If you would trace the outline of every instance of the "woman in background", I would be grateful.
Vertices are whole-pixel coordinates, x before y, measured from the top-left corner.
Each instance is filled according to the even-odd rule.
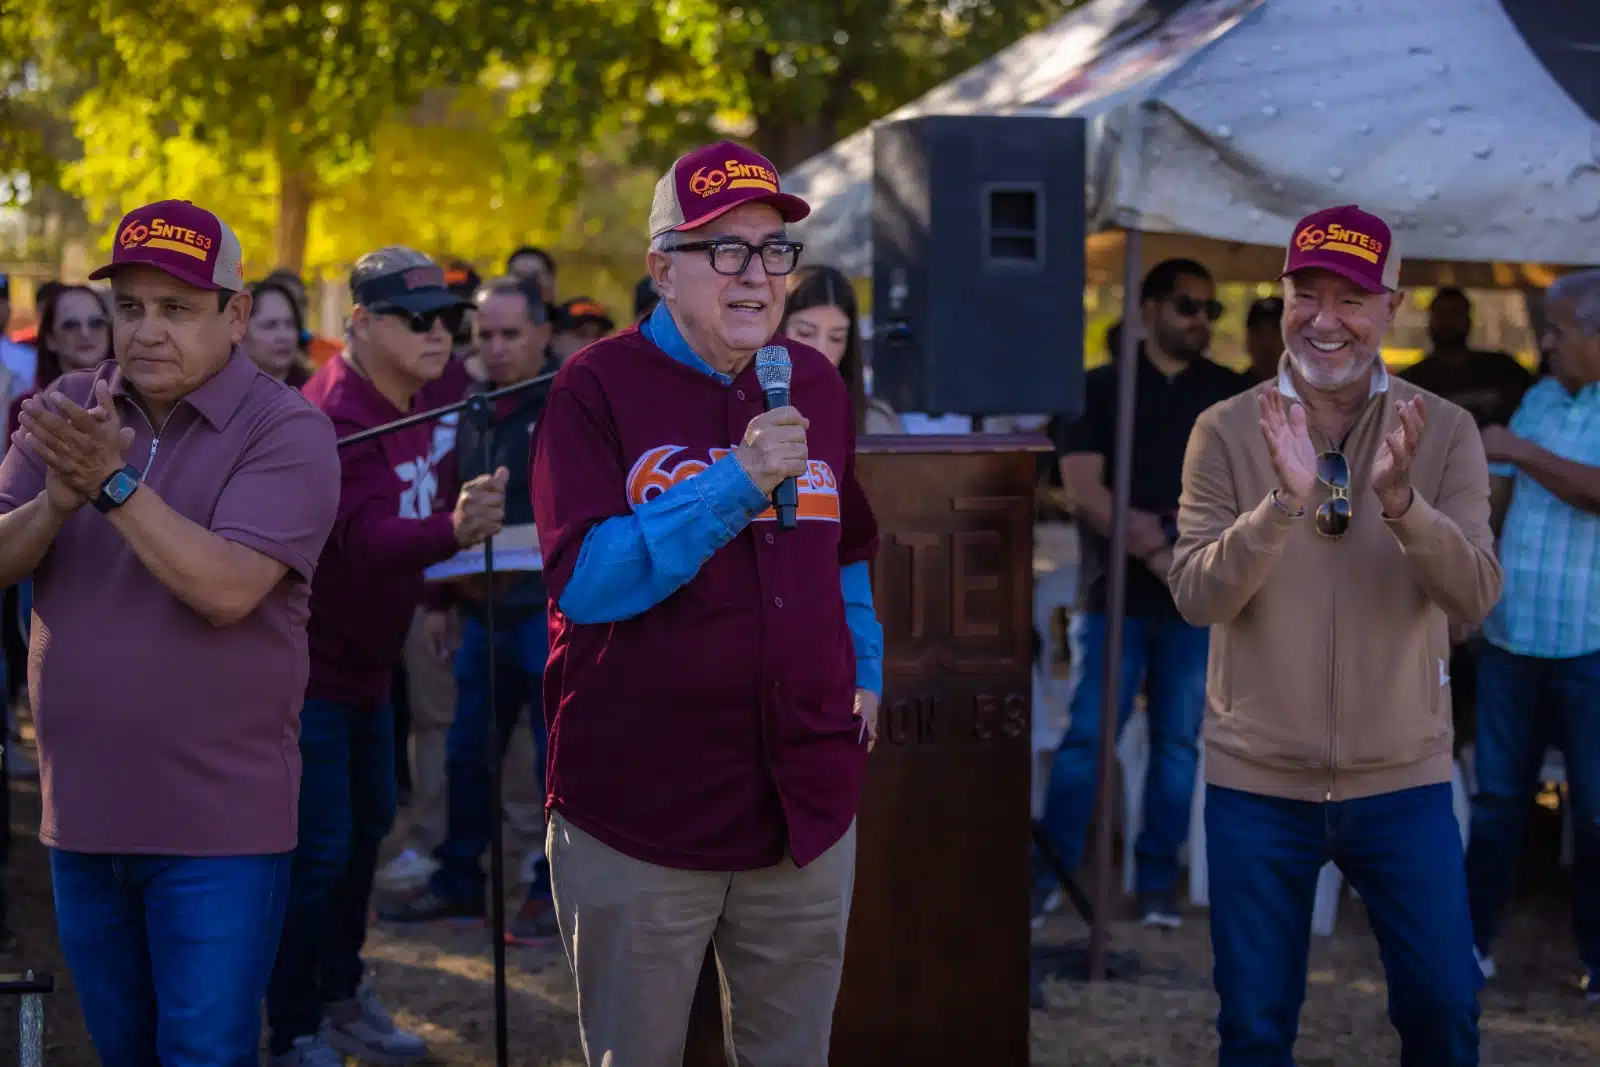
[[[247,355],[264,372],[296,389],[301,388],[310,377],[310,366],[301,347],[304,329],[300,306],[287,286],[275,280],[255,282],[250,287],[253,301],[249,325],[242,346]]]
[[[112,356],[109,318],[97,293],[87,286],[63,285],[52,290],[41,306],[37,344],[37,368],[34,386],[11,403],[8,414],[7,437],[17,429],[22,402],[51,384],[63,373],[94,368]]]
[[[870,434],[890,434],[903,432],[900,419],[886,403],[866,395],[857,300],[847,277],[835,268],[819,265],[801,268],[791,276],[780,332],[820,351],[838,368],[848,387],[856,417],[858,431]]]

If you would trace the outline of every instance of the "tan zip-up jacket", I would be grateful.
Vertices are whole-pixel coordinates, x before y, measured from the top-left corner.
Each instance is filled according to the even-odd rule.
[[[1477,623],[1498,600],[1502,578],[1490,526],[1489,483],[1483,443],[1470,415],[1456,404],[1377,371],[1374,390],[1343,447],[1352,473],[1352,523],[1343,538],[1327,539],[1315,532],[1312,515],[1328,494],[1320,485],[1306,502],[1306,514],[1293,518],[1269,498],[1278,483],[1259,425],[1259,392],[1275,388],[1294,398],[1293,384],[1283,375],[1209,409],[1198,420],[1187,446],[1174,559],[1169,575],[1177,608],[1191,624],[1212,627],[1207,678],[1205,772],[1209,784],[1271,796],[1313,801],[1350,799],[1451,780],[1452,740],[1447,617]],[[1413,503],[1399,519],[1385,520],[1368,478],[1384,434],[1399,423],[1393,405],[1417,395],[1424,398],[1426,423],[1411,469]],[[1313,427],[1312,440],[1320,452],[1332,447]]]

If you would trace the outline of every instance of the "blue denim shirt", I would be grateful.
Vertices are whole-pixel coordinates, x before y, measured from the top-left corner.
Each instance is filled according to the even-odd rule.
[[[631,514],[609,518],[589,530],[580,549],[578,562],[558,604],[563,613],[579,624],[615,622],[641,615],[687,583],[713,554],[728,543],[771,503],[731,454],[711,464],[704,472],[671,488],[638,506]],[[847,623],[856,656],[856,687],[882,695],[882,628],[875,614],[867,562],[842,565],[840,577]],[[664,301],[640,327],[646,338],[669,355],[727,385],[733,380],[710,366],[691,349],[674,322]]]

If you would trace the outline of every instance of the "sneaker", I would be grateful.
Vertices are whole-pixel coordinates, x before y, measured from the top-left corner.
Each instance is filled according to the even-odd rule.
[[[1143,926],[1169,929],[1177,929],[1182,926],[1183,920],[1175,895],[1172,891],[1141,893],[1139,899],[1139,911]]]
[[[1482,952],[1474,945],[1474,955],[1483,978],[1487,981],[1492,979],[1496,976],[1497,970],[1493,956]]]
[[[343,1056],[326,1043],[320,1034],[298,1037],[289,1052],[268,1058],[267,1067],[343,1067]]]
[[[388,891],[399,891],[423,888],[439,867],[438,861],[408,848],[397,856],[378,872],[375,881],[379,888]]]
[[[398,1028],[369,985],[362,983],[355,999],[328,1005],[319,1037],[333,1050],[377,1067],[408,1067],[426,1058],[430,1052],[421,1037]]]
[[[379,920],[400,923],[423,923],[444,920],[483,920],[486,916],[486,907],[482,898],[470,901],[443,897],[430,888],[425,887],[416,893],[397,902],[382,906],[377,909]]]
[[[531,947],[547,946],[559,941],[560,934],[556,923],[553,902],[546,898],[526,899],[507,927],[506,940],[508,944]]]

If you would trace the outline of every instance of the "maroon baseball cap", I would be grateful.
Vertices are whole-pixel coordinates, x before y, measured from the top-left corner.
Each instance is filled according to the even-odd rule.
[[[195,287],[211,290],[243,290],[242,250],[236,235],[218,216],[185,200],[166,200],[135,209],[124,216],[117,229],[111,262],[88,275],[94,281],[112,276],[118,268],[131,264],[147,264]]]
[[[1380,218],[1353,205],[1341,205],[1308,215],[1296,224],[1287,251],[1282,277],[1307,269],[1325,269],[1341,275],[1368,292],[1379,293],[1398,289],[1401,257],[1394,243],[1390,227]]]
[[[764,156],[735,142],[724,141],[694,150],[678,158],[656,185],[649,222],[651,239],[664,232],[690,230],[710,222],[743,203],[764,202],[776,208],[785,222],[797,222],[810,214],[810,206],[798,196],[782,192],[776,168]]]

